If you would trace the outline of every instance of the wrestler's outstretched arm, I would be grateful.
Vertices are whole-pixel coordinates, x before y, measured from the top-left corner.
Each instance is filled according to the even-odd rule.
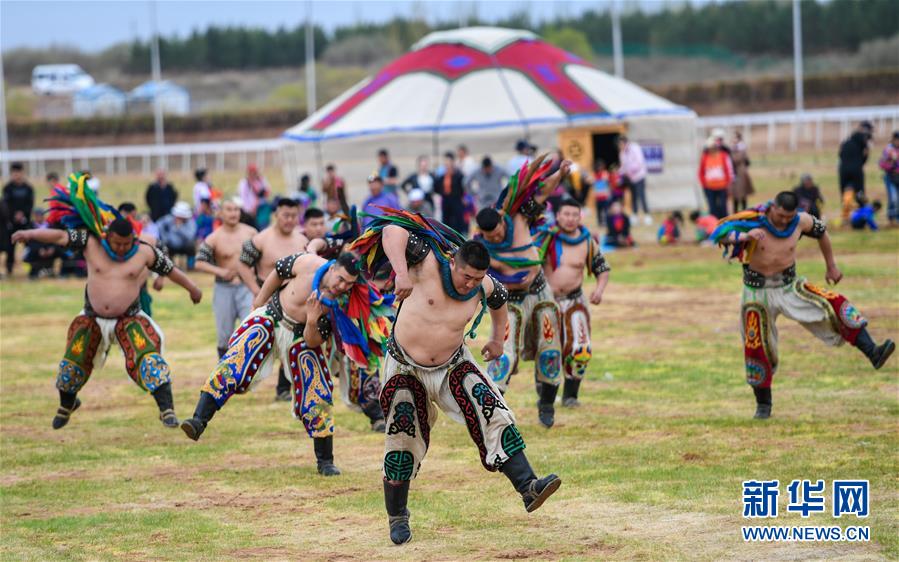
[[[506,327],[508,320],[508,312],[506,303],[505,302],[497,308],[489,307],[489,312],[491,320],[491,331],[489,340],[486,345],[482,348],[481,352],[484,359],[489,361],[497,358],[502,355]],[[493,280],[489,277],[485,277],[483,284],[483,289],[486,295],[492,295],[494,290],[494,285]]]
[[[395,289],[394,293],[397,300],[403,300],[411,294],[413,287],[408,272],[408,267],[405,255],[407,245],[410,233],[401,227],[394,225],[387,225],[382,232],[382,244],[385,252],[395,273]]]
[[[810,235],[812,237],[817,238],[820,250],[826,265],[826,271],[825,278],[827,282],[835,285],[842,279],[843,275],[837,266],[833,252],[832,244],[823,222],[806,213],[801,213],[799,227],[803,233]]]
[[[544,180],[544,185],[534,196],[535,201],[541,204],[545,202],[548,198],[556,189],[561,181],[565,179],[569,174],[572,163],[568,160],[563,160],[558,170]]]
[[[604,292],[609,280],[610,272],[609,270],[601,272],[597,279],[596,287],[590,298],[590,302],[595,305],[599,305],[601,303]]]
[[[193,303],[196,304],[200,302],[202,298],[202,292],[199,288],[182,270],[177,267],[173,267],[172,271],[166,276],[169,278],[176,284],[182,287],[188,292]]]
[[[306,247],[306,252],[314,254],[319,255],[327,249],[328,245],[326,241],[322,238],[317,238],[312,240],[308,243]]]
[[[25,230],[20,230],[12,234],[12,243],[22,242],[24,243],[32,240],[47,244],[53,244],[63,246],[69,245],[69,236],[67,230],[47,229],[29,229]]]
[[[254,308],[258,308],[264,306],[265,304],[278,288],[281,284],[281,280],[276,270],[273,270],[268,276],[254,298],[253,304]]]

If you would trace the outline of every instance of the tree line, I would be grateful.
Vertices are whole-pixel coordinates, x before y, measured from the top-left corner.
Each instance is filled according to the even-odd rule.
[[[690,4],[647,13],[636,7],[622,14],[621,23],[626,52],[637,54],[686,54],[717,49],[744,55],[789,55],[792,51],[792,3],[784,0],[757,0],[720,3],[712,2],[697,6]],[[305,27],[300,25],[292,29],[281,28],[275,31],[248,28],[211,26],[204,31],[195,31],[187,37],[161,37],[160,49],[164,67],[170,70],[212,70],[265,68],[302,65],[305,59]],[[835,51],[855,52],[863,41],[893,35],[899,31],[899,14],[895,0],[806,0],[802,2],[803,46],[807,54]],[[496,22],[483,22],[473,15],[466,22],[472,25],[493,25],[529,29],[541,35],[554,33],[561,29],[575,29],[583,35],[593,54],[611,53],[611,14],[607,11],[588,10],[577,16],[561,17],[535,24],[526,12],[520,12]],[[421,20],[397,18],[385,23],[342,26],[329,35],[319,27],[314,27],[316,59],[331,45],[357,37],[383,36],[403,51],[431,31],[456,27],[456,23],[431,25]],[[133,73],[146,73],[149,69],[149,42],[131,43],[124,70]]]

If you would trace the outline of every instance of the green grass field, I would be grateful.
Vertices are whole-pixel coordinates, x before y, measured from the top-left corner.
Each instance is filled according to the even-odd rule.
[[[284,403],[273,403],[274,380],[264,381],[256,392],[236,398],[217,416],[198,444],[160,425],[154,403],[127,378],[120,353],[114,348],[105,368],[95,372],[81,394],[83,405],[65,429],[54,432],[49,425],[57,404],[54,379],[68,324],[81,305],[82,286],[74,281],[3,280],[0,321],[0,491],[0,557],[5,560],[223,560],[452,560],[899,559],[899,433],[899,357],[877,373],[853,347],[828,348],[786,318],[779,321],[781,365],[774,384],[774,416],[764,423],[751,419],[755,404],[744,380],[738,323],[740,267],[723,263],[717,249],[692,247],[660,248],[648,241],[634,251],[609,254],[613,277],[602,306],[593,309],[594,354],[578,410],[557,409],[557,426],[547,432],[537,424],[530,364],[525,364],[507,394],[537,472],[561,474],[565,484],[537,513],[527,514],[505,477],[484,471],[465,428],[441,416],[432,433],[431,448],[409,497],[415,541],[399,549],[389,542],[380,481],[383,438],[370,432],[365,418],[338,404],[335,455],[343,476],[326,480],[316,474],[312,446]],[[833,232],[838,261],[846,276],[839,287],[869,319],[874,339],[899,336],[899,229],[875,233]],[[209,278],[197,276],[206,292],[204,302],[194,308],[183,291],[170,286],[156,295],[154,315],[166,333],[179,415],[190,415],[200,387],[216,361]],[[833,519],[828,511],[805,519],[786,513],[788,482],[798,479],[839,479],[871,480],[870,517]],[[739,527],[749,524],[871,526],[870,543],[744,544]],[[756,179],[764,196],[791,184],[801,171],[819,174],[828,195],[830,161],[818,155],[756,157]],[[741,482],[748,479],[780,479],[780,518],[759,522],[742,519]],[[824,265],[813,241],[801,242],[798,269],[811,280],[823,284]]]

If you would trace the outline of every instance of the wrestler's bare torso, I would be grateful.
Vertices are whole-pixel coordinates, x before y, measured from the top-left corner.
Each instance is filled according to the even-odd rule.
[[[141,287],[149,274],[149,268],[156,259],[155,252],[147,244],[140,244],[137,253],[125,262],[119,262],[111,259],[95,236],[90,236],[83,254],[87,264],[87,294],[91,305],[98,316],[112,318],[121,316],[138,297]]]
[[[298,230],[294,230],[285,236],[274,224],[253,236],[253,244],[262,254],[256,265],[256,271],[257,277],[264,280],[274,269],[277,260],[290,255],[306,250],[309,240]]]
[[[533,246],[533,240],[527,220],[520,214],[515,214],[512,218],[512,223],[514,227],[512,247],[529,246],[522,250],[514,252],[500,252],[505,256],[523,257],[536,261],[539,257],[537,248]],[[514,268],[492,258],[490,266],[504,275],[513,275],[522,271],[527,271],[527,276],[519,283],[506,283],[506,287],[512,291],[525,289],[530,286],[540,269],[538,265],[531,266],[524,268]]]
[[[585,240],[577,245],[563,244],[564,250],[561,257],[559,266],[554,271],[549,264],[544,263],[544,272],[548,282],[555,296],[559,297],[567,295],[581,287],[583,283],[589,241]],[[571,235],[576,233],[565,233]]]
[[[785,238],[778,238],[763,228],[752,229],[748,234],[754,236],[762,236],[757,242],[749,263],[750,268],[766,276],[774,275],[783,271],[793,265],[796,259],[796,249],[798,241],[803,231],[807,231],[812,225],[812,216],[805,213],[799,213],[799,224],[790,236]]]
[[[403,300],[393,331],[396,341],[413,361],[424,366],[440,365],[449,360],[462,344],[466,327],[481,305],[481,297],[477,296],[467,301],[459,301],[452,298],[444,292],[439,266],[433,253],[429,253],[423,262],[409,269],[409,276],[415,288],[409,296]],[[493,290],[493,282],[486,276],[481,286],[488,296]]]
[[[210,236],[205,239],[205,243],[213,249],[215,265],[224,270],[237,272],[240,266],[239,258],[244,242],[258,233],[256,229],[242,223],[239,223],[233,226],[223,225],[213,232]],[[231,284],[240,284],[240,278],[236,276],[230,279]]]

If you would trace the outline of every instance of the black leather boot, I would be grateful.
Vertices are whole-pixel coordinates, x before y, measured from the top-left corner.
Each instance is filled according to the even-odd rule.
[[[173,400],[170,382],[158,387],[152,394],[158,406],[160,412],[159,417],[165,427],[173,429],[178,427],[179,423],[174,410]]]
[[[275,401],[291,401],[291,395],[292,385],[285,374],[285,370],[283,365],[281,365],[278,372],[278,379],[276,389],[276,394]]]
[[[862,328],[856,339],[855,346],[865,354],[875,369],[880,369],[895,350],[895,343],[889,339],[885,340],[881,345],[877,346],[866,329]]]
[[[530,465],[523,451],[520,451],[508,459],[499,470],[506,476],[521,495],[527,512],[531,512],[539,508],[560,486],[562,481],[557,475],[551,474],[539,480]]]
[[[538,418],[540,423],[546,428],[551,428],[554,424],[554,403],[558,390],[558,386],[545,383],[541,385],[540,399],[538,402]]]
[[[391,541],[397,545],[408,543],[412,538],[411,528],[409,522],[410,513],[407,508],[407,503],[410,481],[392,481],[384,479],[384,489],[385,505],[388,516],[390,535]]]
[[[224,356],[227,351],[228,347],[217,347],[218,358],[220,359]]]
[[[753,387],[753,392],[754,392],[757,404],[757,408],[753,419],[767,419],[770,417],[772,408],[772,392],[770,387],[766,388]]]
[[[201,392],[193,417],[183,420],[180,427],[190,439],[197,441],[214,415],[218,408],[217,404],[211,395],[205,392]]]
[[[59,429],[65,426],[68,422],[72,413],[80,407],[81,403],[77,397],[76,393],[67,393],[60,390],[59,393],[60,401],[60,405],[52,421],[52,425],[53,429]]]
[[[333,436],[321,438],[314,438],[314,449],[317,462],[317,467],[318,473],[324,476],[335,476],[341,474],[339,470],[333,463]]]
[[[579,407],[578,394],[579,388],[581,381],[577,379],[569,378],[564,379],[562,405],[564,407],[572,408]]]
[[[384,419],[384,415],[379,402],[375,401],[369,401],[362,409],[363,413],[369,418],[372,431],[378,433],[384,433],[386,427],[386,423]]]

